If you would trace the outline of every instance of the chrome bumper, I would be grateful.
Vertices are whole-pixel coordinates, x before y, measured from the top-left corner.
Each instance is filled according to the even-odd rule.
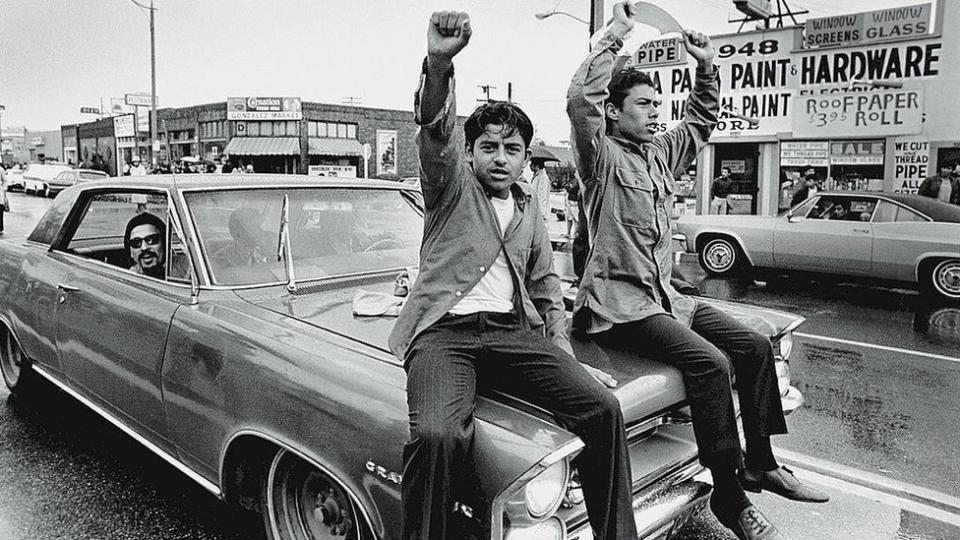
[[[652,540],[669,538],[692,517],[705,507],[712,489],[710,484],[690,478],[684,481],[665,488],[655,486],[636,495],[632,506],[639,539]],[[567,540],[593,540],[593,533],[588,523],[582,523],[568,533]]]
[[[804,396],[798,389],[793,386],[788,386],[786,392],[781,397],[782,408],[785,415],[788,415],[801,407],[804,402]]]

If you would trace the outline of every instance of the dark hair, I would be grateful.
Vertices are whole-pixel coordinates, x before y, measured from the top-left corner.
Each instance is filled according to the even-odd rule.
[[[656,89],[653,79],[645,72],[634,69],[627,69],[615,74],[608,85],[609,96],[606,101],[618,108],[622,108],[624,100],[626,97],[635,86],[645,85],[650,87]]]
[[[127,224],[124,236],[124,245],[125,249],[129,250],[129,242],[131,233],[134,228],[141,225],[153,225],[158,231],[162,237],[165,237],[166,226],[162,219],[152,213],[146,212],[142,212],[133,217]]]
[[[526,147],[530,147],[534,131],[532,122],[520,107],[512,103],[501,101],[491,101],[477,107],[467,119],[464,125],[464,130],[467,148],[472,149],[476,140],[484,133],[486,126],[491,124],[504,126],[503,137],[514,136],[518,131],[524,142]]]

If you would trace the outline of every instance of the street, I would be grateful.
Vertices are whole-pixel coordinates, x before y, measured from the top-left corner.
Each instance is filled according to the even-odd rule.
[[[774,440],[779,458],[802,479],[826,490],[833,500],[825,505],[800,505],[765,493],[751,497],[788,537],[795,539],[850,538],[859,539],[957,539],[960,535],[960,416],[960,309],[931,304],[912,291],[871,288],[828,280],[813,281],[786,277],[763,283],[745,279],[707,279],[693,257],[683,256],[679,271],[709,296],[789,311],[808,318],[800,329],[792,362],[792,383],[805,394],[805,406],[787,419],[791,434]],[[138,539],[221,539],[246,537],[225,505],[102,419],[50,385],[43,385],[40,394],[14,399],[4,387],[0,393],[0,538],[14,540],[57,538]],[[21,241],[53,201],[12,192],[3,243]],[[680,537],[686,540],[731,538],[707,511],[685,527]],[[569,253],[557,253],[559,273],[569,273]]]

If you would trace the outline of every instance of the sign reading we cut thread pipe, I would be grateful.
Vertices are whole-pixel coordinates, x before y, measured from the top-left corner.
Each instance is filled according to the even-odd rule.
[[[921,134],[923,115],[923,88],[907,89],[872,91],[826,95],[806,95],[794,97],[793,137],[855,137],[867,134],[873,136]]]

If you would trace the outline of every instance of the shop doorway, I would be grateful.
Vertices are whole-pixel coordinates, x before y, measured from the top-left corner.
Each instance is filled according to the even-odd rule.
[[[726,167],[730,169],[733,180],[728,198],[728,213],[733,214],[757,215],[758,211],[759,177],[758,169],[759,153],[759,144],[753,143],[719,143],[714,145],[716,157],[713,166],[713,178],[719,177],[722,168]]]

